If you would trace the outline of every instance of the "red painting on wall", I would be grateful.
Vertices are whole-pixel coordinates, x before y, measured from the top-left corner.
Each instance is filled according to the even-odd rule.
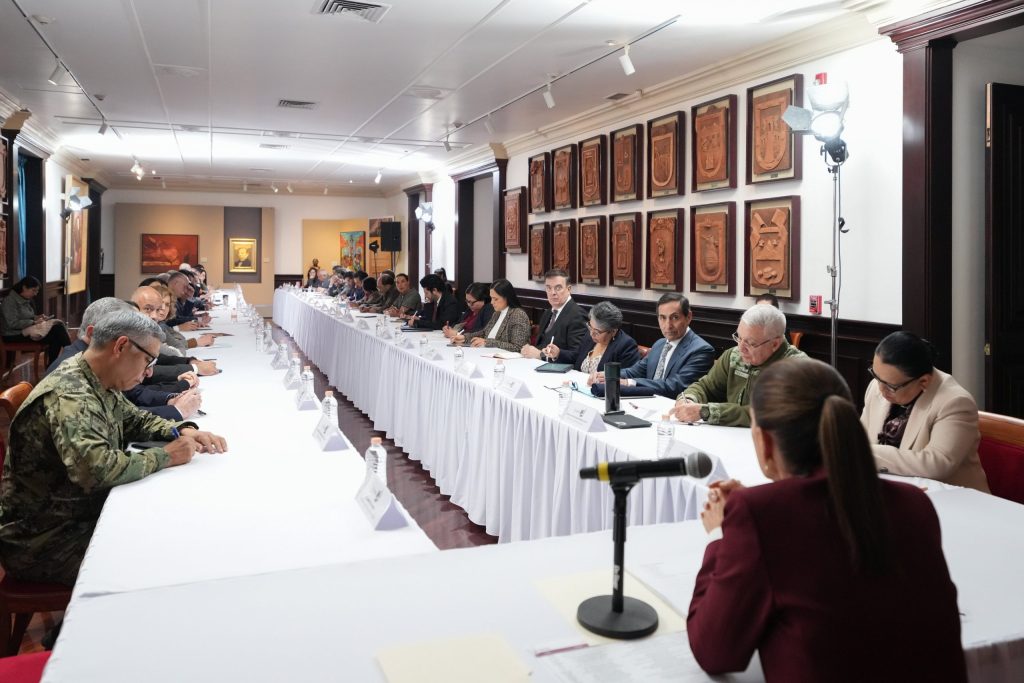
[[[141,234],[141,273],[161,273],[172,269],[177,270],[182,263],[199,264],[199,254],[198,250],[199,240],[199,235],[161,234]]]

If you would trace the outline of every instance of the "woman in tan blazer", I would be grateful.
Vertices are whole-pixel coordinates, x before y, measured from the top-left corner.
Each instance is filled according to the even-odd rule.
[[[877,346],[870,373],[874,379],[867,388],[861,420],[868,434],[879,470],[895,474],[926,477],[951,484],[989,492],[986,476],[977,453],[980,438],[977,407],[973,397],[948,374],[934,368],[934,350],[930,343],[911,333],[900,331],[888,336]]]
[[[490,299],[494,311],[485,327],[478,331],[459,334],[452,337],[452,342],[459,345],[468,341],[474,347],[488,346],[517,352],[530,342],[530,332],[531,324],[528,316],[520,306],[513,285],[506,279],[499,279],[490,285]]]

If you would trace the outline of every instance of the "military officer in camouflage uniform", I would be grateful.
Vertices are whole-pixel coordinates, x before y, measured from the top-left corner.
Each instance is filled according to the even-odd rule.
[[[784,314],[771,306],[755,305],[746,311],[741,318],[737,332],[732,335],[738,346],[725,350],[706,375],[687,387],[677,398],[674,413],[679,420],[689,422],[703,421],[709,424],[750,427],[749,404],[751,391],[760,373],[767,367],[780,359],[806,356],[803,352],[787,343],[785,336],[786,322]]]
[[[110,487],[138,480],[166,467],[188,463],[195,452],[222,452],[227,448],[223,438],[198,430],[193,423],[174,423],[137,409],[120,392],[137,384],[156,360],[163,334],[158,325],[136,311],[120,311],[107,315],[95,325],[89,348],[64,362],[29,394],[10,426],[10,444],[0,483],[0,562],[16,579],[73,584]],[[130,441],[167,440],[168,445],[130,454],[124,450]]]

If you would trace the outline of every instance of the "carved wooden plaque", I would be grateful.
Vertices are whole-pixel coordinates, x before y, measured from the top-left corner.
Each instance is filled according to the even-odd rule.
[[[748,89],[748,113],[747,136],[748,144],[747,183],[755,183],[800,178],[800,149],[790,128],[781,118],[789,105],[802,101],[802,75],[796,74],[779,80]]]
[[[675,112],[666,116],[650,120],[647,125],[648,149],[647,197],[658,197],[684,194],[685,190],[683,179],[684,174],[683,161],[685,157],[682,132],[685,128],[685,113]]]
[[[521,186],[516,188],[506,189],[504,196],[504,210],[503,215],[504,237],[505,250],[510,253],[523,253],[525,246],[526,216],[526,188]]]
[[[735,167],[736,153],[736,126],[737,98],[734,94],[729,96],[701,104],[692,108],[691,116],[693,123],[692,156],[693,173],[692,186],[693,192],[736,187]]]
[[[547,151],[529,158],[529,213],[543,213],[552,210],[551,199],[550,155]]]
[[[579,281],[584,284],[605,285],[606,281],[607,240],[605,220],[605,216],[595,216],[580,219],[579,230]]]
[[[640,157],[642,157],[642,127],[639,123],[632,126],[611,132],[612,144],[612,202],[618,202],[641,199],[642,183]]]
[[[746,202],[746,232],[745,257],[747,276],[747,296],[754,296],[767,292],[773,293],[780,298],[795,299],[798,295],[796,284],[798,280],[799,264],[798,240],[799,198],[794,196]]]
[[[553,209],[567,209],[576,208],[577,204],[576,192],[577,182],[577,166],[576,147],[573,143],[556,149],[552,151],[553,183]]]
[[[537,282],[543,282],[545,273],[549,268],[550,258],[548,234],[548,222],[536,224],[531,224],[529,230],[529,267],[530,279]]]
[[[7,226],[5,218],[0,214],[0,276],[7,276],[7,253],[6,249],[7,245]]]
[[[551,267],[564,270],[570,274],[570,280],[573,282],[577,281],[578,273],[576,255],[577,257],[576,219],[564,219],[552,223],[551,232]]]
[[[607,169],[606,165],[607,143],[607,136],[602,134],[579,142],[580,176],[580,204],[585,207],[590,206],[603,205],[607,203]]]
[[[8,142],[6,138],[0,137],[0,205],[4,205],[8,203]]]
[[[611,279],[614,286],[638,288],[641,282],[640,263],[641,246],[639,236],[640,212],[629,213],[614,215],[610,218],[611,244]]]
[[[682,208],[673,210],[653,212],[648,213],[647,248],[647,285],[649,289],[672,290],[681,290],[682,258],[682,246],[681,231],[684,212]]]
[[[690,290],[708,293],[733,294],[734,285],[734,266],[735,202],[728,203],[691,207],[691,256],[690,261],[691,269]]]

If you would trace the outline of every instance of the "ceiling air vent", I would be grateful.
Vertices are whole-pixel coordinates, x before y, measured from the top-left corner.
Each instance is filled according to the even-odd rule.
[[[276,150],[286,150],[290,148],[290,146],[281,144],[271,144],[263,143],[259,145],[259,149]]]
[[[358,2],[350,0],[317,0],[313,10],[314,14],[349,17],[377,24],[392,7],[389,5],[363,2]]]
[[[317,107],[318,103],[309,101],[291,100],[287,99],[281,99],[278,103],[278,107],[284,108],[314,110]]]
[[[628,97],[628,94],[619,92],[621,93],[615,93],[610,95],[606,97],[607,100],[614,101],[618,101],[627,97]]]

